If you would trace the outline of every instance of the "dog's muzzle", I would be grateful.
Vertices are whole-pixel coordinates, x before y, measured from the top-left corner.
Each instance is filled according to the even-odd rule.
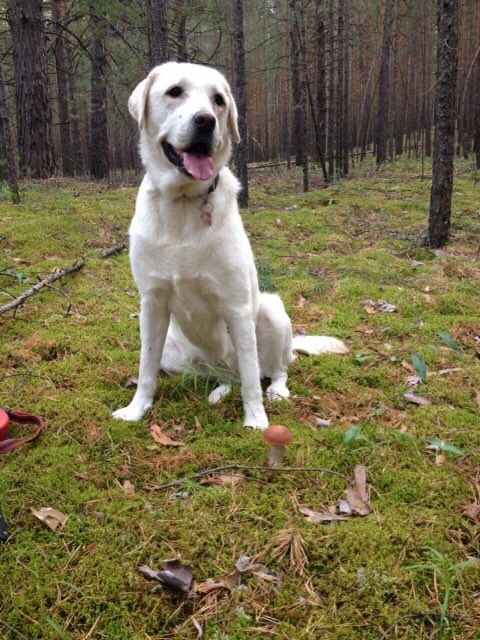
[[[213,135],[216,125],[216,117],[207,112],[197,112],[192,119],[192,125],[193,133],[192,140],[188,147],[184,149],[178,149],[166,141],[161,142],[166,158],[184,174],[191,178],[204,181],[208,180],[213,176],[214,168],[212,157],[212,151]]]

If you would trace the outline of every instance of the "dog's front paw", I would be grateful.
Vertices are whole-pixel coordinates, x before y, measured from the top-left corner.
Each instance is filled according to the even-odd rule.
[[[245,411],[244,426],[249,427],[254,429],[265,430],[269,425],[269,421],[262,403],[255,406],[249,404],[244,407]]]
[[[113,418],[116,419],[128,421],[139,421],[147,410],[151,407],[151,404],[139,403],[132,401],[128,406],[117,410],[112,413]]]
[[[290,391],[284,383],[276,383],[269,386],[266,391],[266,395],[267,399],[272,401],[285,400],[290,397]]]

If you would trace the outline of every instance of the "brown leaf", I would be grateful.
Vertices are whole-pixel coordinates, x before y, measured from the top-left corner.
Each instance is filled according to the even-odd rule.
[[[201,594],[207,594],[214,590],[221,589],[225,589],[227,588],[225,584],[222,580],[218,581],[214,580],[210,578],[205,581],[206,582],[195,584],[195,592]]]
[[[299,510],[302,515],[306,516],[306,520],[313,523],[330,522],[332,521],[347,520],[347,517],[333,513],[323,512],[317,512],[306,507],[299,507]]]
[[[221,475],[215,475],[207,476],[201,479],[198,483],[205,485],[228,485],[233,486],[239,483],[245,478],[245,474],[225,475],[219,474]]]
[[[480,408],[480,391],[478,390],[475,391],[476,397],[477,406]]]
[[[66,522],[69,517],[56,509],[48,507],[46,508],[42,508],[37,510],[32,507],[31,511],[34,516],[41,521],[49,528],[54,531],[60,526],[61,529]]]
[[[476,502],[468,505],[464,505],[462,511],[462,515],[468,518],[476,523],[480,523],[480,503]]]
[[[422,396],[420,396],[414,393],[414,392],[409,391],[405,393],[404,392],[404,397],[410,402],[417,405],[422,406],[427,406],[431,404],[430,400]]]
[[[413,374],[415,374],[415,370],[413,366],[407,361],[403,360],[401,363],[402,367],[410,373]]]
[[[227,589],[231,591],[240,586],[241,582],[242,574],[237,568],[232,573],[228,574],[222,578],[221,582],[222,581]]]
[[[347,489],[346,494],[346,500],[352,511],[354,513],[358,515],[365,516],[370,513],[370,509],[367,490],[366,469],[363,465],[357,465],[354,472],[355,480],[355,484]]]
[[[435,464],[438,466],[440,466],[444,464],[446,460],[446,457],[442,454],[437,454],[435,457]]]
[[[164,446],[168,446],[175,447],[184,446],[184,443],[178,441],[174,441],[171,437],[164,433],[159,425],[155,424],[150,427],[150,433],[153,439],[158,443]]]
[[[155,580],[173,589],[188,593],[190,588],[193,576],[191,567],[183,565],[180,560],[176,559],[165,560],[161,570],[150,569],[147,565],[138,565],[137,570],[148,579]]]
[[[129,479],[125,480],[122,486],[122,487],[124,491],[127,495],[134,495],[136,490],[134,485]]]

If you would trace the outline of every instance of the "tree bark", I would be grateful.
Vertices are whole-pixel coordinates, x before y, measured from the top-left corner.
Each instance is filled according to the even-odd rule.
[[[377,150],[377,165],[385,164],[387,157],[387,145],[389,114],[389,67],[390,65],[391,35],[393,19],[393,0],[386,0],[383,31],[379,81],[378,111],[377,120],[376,142]]]
[[[44,25],[41,0],[10,0],[11,21],[13,40],[13,54],[15,70],[17,114],[19,154],[20,156],[20,168],[23,173],[36,178],[50,177],[55,169],[54,155],[51,131],[51,112],[48,93],[48,83]]]
[[[327,142],[328,173],[330,183],[335,178],[335,137],[336,115],[335,106],[336,102],[335,97],[335,29],[334,25],[335,7],[335,0],[328,0],[328,72],[329,76],[328,85],[328,119]]]
[[[56,66],[57,88],[57,97],[58,101],[60,124],[59,122],[62,164],[62,173],[66,176],[74,176],[74,164],[71,144],[70,127],[70,113],[68,99],[68,88],[66,68],[66,61],[64,41],[64,34],[61,23],[68,14],[68,2],[65,0],[52,0],[52,17],[55,24],[56,38],[55,40],[54,51]]]
[[[480,101],[477,97],[474,113],[474,149],[476,160],[476,168],[480,170]],[[476,78],[477,96],[480,91],[480,55],[477,55],[476,64]]]
[[[428,241],[430,246],[436,248],[444,246],[448,240],[450,227],[451,207],[451,200],[453,185],[453,170],[456,108],[456,88],[458,57],[458,37],[457,33],[458,11],[457,0],[437,0],[438,12],[437,47],[436,99],[435,114],[435,131],[433,169],[428,234]]]
[[[0,160],[0,181],[2,180],[3,168],[1,164],[4,157],[5,161],[5,173],[11,192],[11,196],[13,204],[18,204],[20,201],[18,186],[18,166],[13,144],[13,139],[10,121],[6,88],[6,84],[2,66],[0,63]]]
[[[244,27],[243,0],[235,0],[234,5],[234,35],[235,57],[235,84],[236,102],[238,113],[238,127],[241,140],[237,145],[234,152],[234,157],[236,170],[242,186],[238,199],[240,207],[244,208],[248,206],[249,199],[248,180],[247,151],[248,147],[246,77],[244,38]]]
[[[103,21],[93,10],[90,16],[91,40],[91,108],[90,137],[90,173],[93,178],[100,179],[108,177],[110,168],[109,153],[107,107],[107,90],[105,73],[107,66],[107,62],[105,42],[105,25]]]
[[[66,42],[65,49],[68,72],[68,88],[71,128],[70,132],[71,136],[71,147],[73,151],[74,170],[77,175],[83,175],[87,166],[85,150],[85,146],[82,141],[80,130],[80,119],[78,105],[77,76],[77,71],[75,63],[74,50],[73,46],[70,42]]]
[[[319,151],[317,155],[318,162],[325,157],[326,149],[326,118],[327,114],[326,91],[325,40],[325,21],[318,2],[317,3],[316,36],[317,83],[316,98],[316,116],[318,132],[318,141]]]
[[[169,60],[168,32],[167,9],[167,0],[150,0],[151,36],[151,44],[152,66],[159,65]]]

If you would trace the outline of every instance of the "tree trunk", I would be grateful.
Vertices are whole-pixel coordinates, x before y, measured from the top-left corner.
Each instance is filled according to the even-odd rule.
[[[71,147],[74,151],[73,156],[75,172],[78,175],[82,175],[85,173],[86,161],[84,149],[80,132],[80,123],[78,105],[77,78],[77,71],[75,63],[74,52],[73,46],[70,42],[66,42],[65,51],[67,60],[68,76],[68,86],[69,102],[71,125]]]
[[[390,64],[391,36],[393,17],[393,0],[386,0],[383,31],[379,81],[378,111],[377,120],[376,142],[377,150],[377,165],[385,164],[387,157],[387,145],[389,114],[389,68]]]
[[[3,175],[3,167],[1,163],[5,158],[5,175],[11,191],[11,196],[13,204],[18,204],[20,201],[18,186],[18,168],[17,161],[12,140],[12,131],[11,129],[5,80],[1,63],[0,65],[0,159],[0,182],[2,181]]]
[[[235,165],[242,187],[238,198],[240,207],[244,208],[248,206],[249,199],[248,180],[247,153],[248,144],[247,131],[247,107],[246,84],[245,52],[244,45],[244,29],[243,0],[235,0],[234,5],[234,17],[235,63],[235,75],[236,101],[238,113],[238,126],[241,139],[234,152]]]
[[[342,172],[343,176],[347,176],[349,172],[349,150],[350,146],[349,129],[349,74],[350,58],[349,27],[349,0],[345,0],[344,11],[343,46],[343,61],[344,67],[342,93],[343,97],[342,116],[343,121],[342,134]]]
[[[107,108],[107,96],[106,75],[107,61],[105,43],[105,25],[102,19],[93,12],[90,17],[91,37],[91,111],[90,134],[90,173],[93,178],[100,179],[108,177],[110,167],[109,154]]]
[[[328,85],[328,119],[327,142],[328,170],[329,181],[331,182],[335,176],[335,127],[336,123],[335,100],[335,31],[334,23],[335,7],[335,0],[329,0],[328,5],[328,72],[329,76]]]
[[[476,168],[480,170],[480,101],[477,97],[474,114],[474,149],[476,160]],[[476,78],[477,96],[480,91],[480,55],[477,55],[476,64]]]
[[[453,184],[453,170],[456,108],[456,91],[458,47],[457,37],[458,6],[456,0],[438,0],[437,57],[435,127],[434,153],[428,236],[429,246],[436,248],[444,246],[448,240],[449,235],[451,211],[451,200]]]
[[[309,187],[308,162],[308,155],[306,147],[307,127],[306,94],[305,67],[302,52],[302,42],[303,22],[304,18],[303,11],[303,0],[299,4],[293,0],[289,0],[291,15],[291,26],[290,30],[291,50],[291,70],[293,105],[293,131],[295,148],[296,166],[303,168],[303,190],[307,192]]]
[[[336,65],[337,71],[336,106],[336,168],[338,177],[343,175],[344,128],[344,42],[344,26],[345,0],[338,0],[338,15],[337,38],[337,61]]]
[[[177,62],[188,62],[188,55],[186,37],[186,30],[187,16],[185,6],[185,0],[180,0],[177,10],[179,14],[178,18],[177,37]]]
[[[51,112],[48,93],[47,65],[42,7],[42,0],[10,0],[11,20],[13,40],[13,55],[15,69],[18,139],[21,172],[36,178],[46,178],[53,174],[55,167],[53,146],[51,132]]]
[[[325,157],[326,149],[326,118],[327,114],[326,91],[326,77],[325,54],[325,24],[323,16],[317,2],[316,39],[317,80],[316,103],[316,117],[318,132],[318,141],[319,151],[317,154],[317,160],[320,161]]]
[[[68,3],[64,0],[52,0],[52,17],[55,24],[56,38],[55,40],[54,51],[56,66],[57,88],[57,97],[58,101],[60,124],[59,122],[62,161],[62,172],[64,176],[74,176],[74,166],[70,133],[70,116],[68,98],[68,91],[66,67],[66,61],[64,41],[65,36],[61,24],[68,14]]]
[[[150,0],[151,42],[152,66],[159,65],[169,60],[168,33],[167,10],[167,0]]]

